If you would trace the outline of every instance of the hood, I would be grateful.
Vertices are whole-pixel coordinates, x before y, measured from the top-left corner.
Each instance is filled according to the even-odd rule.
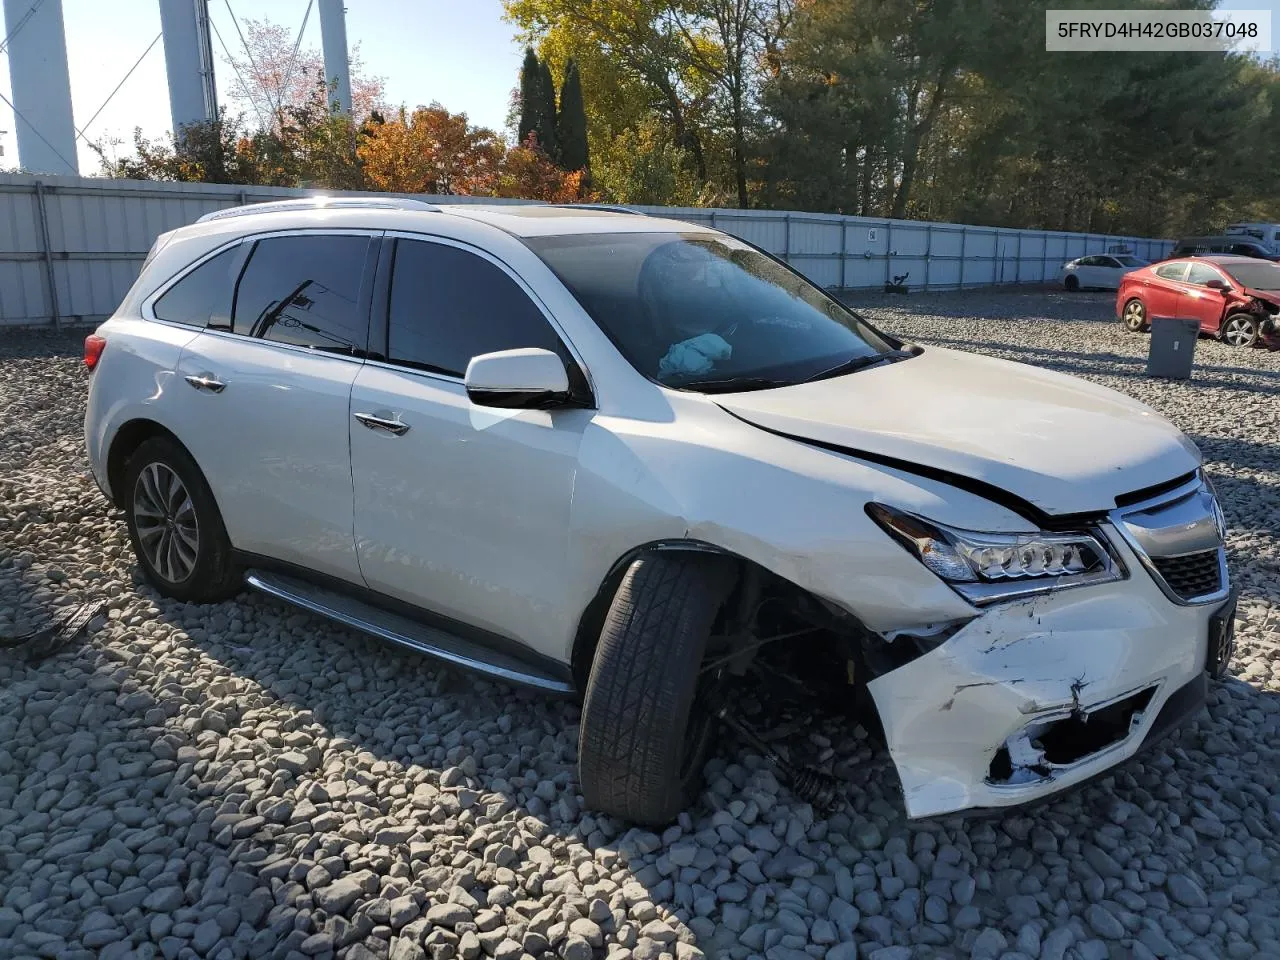
[[[767,430],[872,459],[901,461],[935,473],[944,472],[1002,490],[1052,516],[1115,509],[1117,496],[1168,482],[1195,469],[1201,460],[1197,449],[1177,428],[1143,403],[1087,381],[1022,364],[933,347],[916,357],[809,384],[717,396],[715,401],[736,417]]]

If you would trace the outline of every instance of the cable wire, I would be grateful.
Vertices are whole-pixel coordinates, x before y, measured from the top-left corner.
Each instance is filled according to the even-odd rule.
[[[0,53],[4,53],[12,40],[40,8],[45,0],[36,0],[27,12],[18,22],[4,39],[0,43]]]
[[[77,133],[78,137],[88,143],[85,133],[118,92],[133,73],[162,37],[163,31],[155,37],[118,83],[106,99]]]
[[[229,0],[223,0],[235,27],[250,67],[262,90],[272,110],[278,117],[280,113],[280,103],[272,103],[269,89],[254,60],[251,52]]]
[[[296,60],[313,5],[315,0],[308,0],[307,6],[284,76],[284,80],[281,87],[282,95],[288,90]]]
[[[0,92],[0,99],[11,109],[15,116],[24,122],[36,135],[67,167],[74,174],[78,169],[78,165],[68,160],[40,131],[26,116],[21,113],[9,99]]]
[[[219,31],[214,20],[210,16],[209,23],[218,41],[243,90],[247,93],[249,88]],[[250,96],[246,98],[257,116],[260,125],[265,130],[267,126],[257,105]]]

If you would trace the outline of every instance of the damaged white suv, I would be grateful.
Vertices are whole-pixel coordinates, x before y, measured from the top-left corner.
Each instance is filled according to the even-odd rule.
[[[765,252],[711,229],[619,211],[541,206],[433,206],[409,199],[299,200],[226,210],[159,238],[125,303],[85,344],[92,377],[85,438],[98,484],[124,512],[142,570],[162,593],[194,602],[228,598],[247,586],[381,637],[506,680],[581,696],[580,785],[589,806],[639,822],[663,823],[693,797],[720,719],[753,737],[759,724],[743,707],[770,678],[850,706],[885,737],[909,817],[1008,806],[1043,797],[1113,767],[1197,709],[1230,655],[1233,598],[1225,563],[1223,519],[1192,442],[1142,403],[1078,379],[967,353],[904,344],[867,323]],[[801,793],[823,794],[821,774],[788,761]]]

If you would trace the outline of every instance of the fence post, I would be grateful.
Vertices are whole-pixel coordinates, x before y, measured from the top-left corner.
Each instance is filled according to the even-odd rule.
[[[712,208],[710,212],[710,226],[712,229],[716,229],[716,213],[715,208]]]
[[[931,221],[927,226],[927,232],[925,262],[925,268],[924,291],[929,290],[931,257],[933,233],[933,225]]]
[[[784,242],[783,259],[789,266],[791,263],[790,255],[791,251],[791,215],[789,212],[784,215]]]
[[[1017,234],[1015,277],[1015,283],[1021,283],[1021,272],[1023,231],[1019,230]]]
[[[963,291],[964,287],[965,272],[967,265],[967,226],[962,225],[961,232],[961,248],[959,278],[959,289]]]
[[[60,331],[61,321],[52,254],[45,195],[44,181],[36,180],[35,189],[40,225],[46,281],[54,331]]]
[[[891,261],[893,253],[892,245],[893,233],[893,225],[892,220],[886,221],[886,248],[885,271],[885,281],[886,286],[890,284],[892,280],[892,272]]]
[[[842,291],[846,289],[847,240],[848,219],[842,217],[840,221],[841,237],[840,254],[839,287]]]
[[[247,205],[247,191],[242,189],[238,191],[237,197],[239,205]]]

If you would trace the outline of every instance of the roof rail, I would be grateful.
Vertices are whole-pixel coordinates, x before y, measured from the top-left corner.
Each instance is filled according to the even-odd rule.
[[[625,206],[613,204],[601,204],[575,203],[573,204],[548,204],[552,206],[568,209],[583,209],[643,216],[649,216],[645,212]]]
[[[287,200],[254,203],[218,210],[201,216],[196,223],[242,216],[270,213],[332,208],[395,209],[425,212],[440,212],[440,206],[416,199],[400,197],[357,197],[314,196]]]

